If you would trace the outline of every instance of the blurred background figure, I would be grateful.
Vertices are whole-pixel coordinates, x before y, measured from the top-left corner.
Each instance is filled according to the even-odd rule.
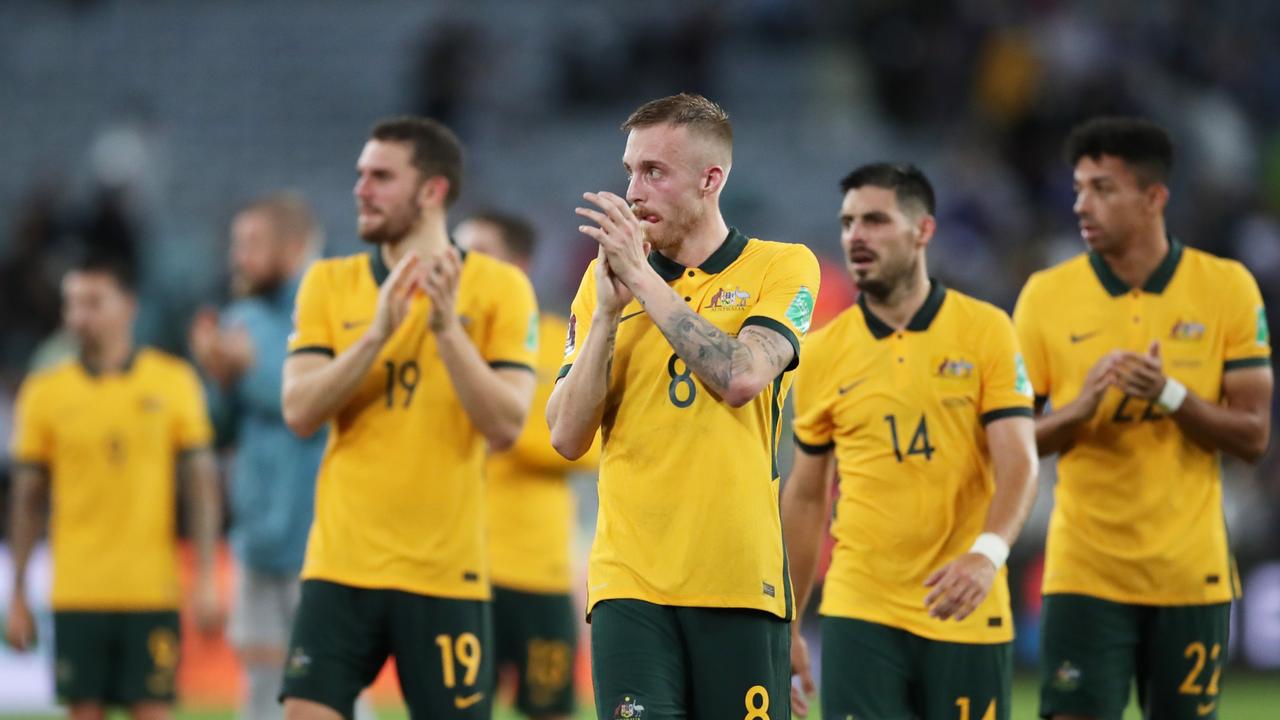
[[[253,201],[238,212],[231,223],[230,259],[233,302],[221,312],[206,307],[197,313],[190,328],[190,350],[208,383],[210,405],[221,449],[235,448],[229,476],[230,542],[240,571],[227,635],[243,663],[245,680],[242,716],[255,720],[284,717],[278,698],[286,644],[299,597],[299,577],[312,518],[315,480],[328,433],[325,429],[300,440],[284,424],[281,407],[282,372],[294,301],[303,270],[322,248],[322,234],[310,208],[300,195],[282,192]]]
[[[551,447],[549,431],[543,412],[561,366],[568,324],[564,316],[543,310],[537,329],[540,344],[536,369],[537,383],[531,411],[519,438],[511,449],[490,455],[486,467],[489,544],[493,593],[494,635],[500,679],[515,683],[515,708],[534,720],[563,720],[573,714],[576,694],[574,671],[579,617],[571,593],[575,565],[569,552],[575,523],[575,500],[568,482],[571,473],[595,471],[599,458],[599,442],[578,461],[567,461]],[[526,219],[495,211],[481,211],[457,226],[454,239],[466,250],[491,255],[529,272],[536,245],[536,231]]]
[[[26,570],[42,524],[44,495],[49,493],[57,692],[73,720],[101,720],[108,706],[124,706],[136,720],[168,719],[176,697],[179,650],[179,579],[174,509],[179,481],[184,485],[189,524],[197,544],[198,572],[194,600],[196,622],[204,632],[217,630],[221,619],[214,579],[214,556],[221,515],[210,423],[196,373],[186,362],[157,351],[135,347],[132,336],[137,306],[131,271],[118,257],[87,257],[66,274],[62,285],[64,323],[78,344],[78,356],[28,376],[20,392],[11,452],[16,463],[11,492],[10,547],[13,558],[12,589],[5,638],[16,650],[29,650],[36,641],[35,624],[27,599]]]

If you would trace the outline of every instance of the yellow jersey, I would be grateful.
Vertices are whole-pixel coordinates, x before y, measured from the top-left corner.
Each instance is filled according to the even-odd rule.
[[[334,417],[317,481],[315,514],[302,573],[303,579],[321,579],[357,587],[393,589],[447,598],[486,599],[490,597],[482,486],[486,444],[461,405],[428,326],[429,299],[415,297],[409,315],[390,338],[350,401]],[[479,253],[466,253],[457,289],[456,309],[467,334],[490,366],[532,368],[537,352],[537,310],[533,291],[526,277],[515,267]],[[377,247],[372,252],[315,262],[306,273],[298,294],[290,352],[342,353],[364,334],[375,313],[379,286],[390,273]]]
[[[555,594],[568,593],[572,585],[572,569],[570,559],[571,530],[574,526],[575,501],[567,481],[569,472],[594,470],[599,460],[599,442],[578,461],[567,461],[552,448],[549,429],[543,411],[555,384],[562,357],[561,346],[548,340],[540,345],[537,363],[537,382],[531,412],[519,437],[512,449],[489,456],[486,467],[487,505],[492,582],[497,585],[526,592]],[[561,316],[543,314],[538,332],[541,338],[564,338],[568,322]]]
[[[839,498],[832,530],[836,543],[824,587],[820,613],[888,625],[933,640],[964,643],[1004,643],[1013,637],[1006,569],[1001,568],[988,596],[965,621],[930,618],[924,603],[927,576],[968,551],[983,528],[996,485],[984,427],[991,421],[1013,416],[1032,417],[1032,396],[1009,316],[995,307],[944,287],[935,280],[925,303],[902,331],[895,331],[870,311],[863,298],[811,337],[795,391],[795,436],[799,450],[818,455],[834,450],[839,472]]]
[[[1235,595],[1235,580],[1222,507],[1219,455],[1196,444],[1152,403],[1128,397],[1115,388],[1108,390],[1093,418],[1079,428],[1071,446],[1058,458],[1058,480],[1047,542],[1043,592],[1084,594],[1116,602],[1159,605],[1204,604],[1228,601]],[[1141,288],[1128,288],[1096,253],[1084,254],[1031,276],[1021,294],[1014,315],[1035,393],[1059,408],[1078,397],[1089,369],[1105,354],[1117,348],[1146,354],[1152,341],[1159,341],[1165,373],[1204,399],[1219,401],[1224,373],[1236,368],[1269,365],[1269,339],[1265,312],[1256,282],[1242,265],[1172,242],[1166,257]]]
[[[637,301],[631,302],[620,317],[603,417],[598,522],[588,567],[588,611],[602,600],[627,598],[674,606],[755,608],[789,620],[793,612],[793,597],[782,543],[776,449],[783,403],[791,382],[791,372],[782,373],[754,399],[737,410],[715,396],[682,361]],[[808,328],[820,280],[816,257],[803,245],[761,241],[731,230],[725,242],[698,268],[686,268],[657,253],[650,254],[650,263],[698,315],[732,336],[748,325],[760,325],[784,335],[793,345],[798,363],[801,340]],[[587,269],[573,304],[561,377],[569,372],[583,337],[588,336],[596,299],[594,263]]]
[[[200,381],[192,367],[182,360],[151,349],[139,349],[121,373],[95,374],[73,358],[28,377],[19,392],[11,451],[14,462],[40,465],[47,470],[51,486],[50,541],[53,561],[52,606],[55,610],[131,611],[176,609],[180,603],[175,514],[176,462],[181,453],[209,447],[213,437]]]

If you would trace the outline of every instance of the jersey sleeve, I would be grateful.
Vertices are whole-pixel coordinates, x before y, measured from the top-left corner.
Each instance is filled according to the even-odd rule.
[[[1014,309],[1013,322],[1023,359],[1023,364],[1035,398],[1043,399],[1048,397],[1050,390],[1048,379],[1048,354],[1040,328],[1035,299],[1035,293],[1037,278],[1033,275],[1024,287]]]
[[[496,285],[505,289],[501,296],[495,296],[490,328],[483,346],[479,349],[483,358],[495,369],[516,368],[533,371],[536,365],[539,342],[539,323],[537,302],[531,283],[525,275],[513,266],[501,265],[501,274]]]
[[[330,314],[326,267],[325,263],[317,262],[312,264],[303,277],[296,297],[292,331],[288,338],[287,350],[289,355],[305,353],[317,353],[333,357],[335,344],[329,319]]]
[[[1239,277],[1226,285],[1233,290],[1230,304],[1224,308],[1225,345],[1224,350],[1224,371],[1237,369],[1270,365],[1270,337],[1268,323],[1262,297],[1255,279],[1243,266],[1235,265]]]
[[[981,386],[979,408],[981,420],[984,425],[999,419],[1018,416],[1033,417],[1033,389],[1024,359],[1019,350],[1019,345],[1013,324],[1004,312],[995,308],[990,308],[990,316],[980,349],[980,367]]]
[[[808,361],[796,374],[793,396],[794,418],[793,426],[795,441],[798,449],[809,454],[823,454],[834,448],[834,424],[831,412],[831,399],[823,390],[823,379],[828,376],[823,359],[824,338],[827,329],[814,334],[809,343]]]
[[[793,370],[799,365],[801,341],[809,329],[820,284],[820,269],[816,258],[806,246],[797,244],[788,246],[770,266],[764,279],[760,296],[750,314],[743,323],[742,328],[754,325],[764,327],[779,333],[789,341],[795,353],[786,370]]]
[[[174,407],[173,442],[180,452],[199,449],[211,446],[213,439],[213,430],[208,411],[202,386],[194,369],[184,363],[179,368],[172,390]]]
[[[597,261],[593,260],[588,266],[580,283],[579,288],[572,303],[564,344],[564,357],[556,379],[563,378],[570,370],[589,331],[596,298],[595,279],[595,265]]]
[[[10,450],[13,462],[34,465],[47,465],[51,462],[54,450],[53,429],[48,413],[47,401],[44,397],[42,384],[38,379],[30,378],[22,384],[17,396]]]

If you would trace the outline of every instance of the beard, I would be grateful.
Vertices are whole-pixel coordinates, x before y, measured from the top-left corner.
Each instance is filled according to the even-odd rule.
[[[357,231],[362,240],[371,244],[379,245],[396,243],[412,232],[416,227],[419,221],[421,210],[420,205],[415,197],[408,203],[388,209],[380,209],[381,221],[367,228],[361,226],[358,219],[357,224]]]
[[[673,208],[672,214],[663,217],[660,223],[646,227],[646,239],[653,249],[661,251],[678,249],[686,238],[690,236],[702,218],[698,208]]]
[[[911,255],[900,261],[889,260],[883,263],[878,273],[859,276],[853,272],[854,282],[859,291],[863,292],[880,302],[886,302],[895,291],[910,281],[917,271],[919,261],[915,255]]]

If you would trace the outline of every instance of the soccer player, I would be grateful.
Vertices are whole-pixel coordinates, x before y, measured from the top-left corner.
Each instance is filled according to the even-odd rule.
[[[607,191],[583,195],[595,207],[576,210],[592,223],[579,228],[599,243],[598,255],[586,272],[572,306],[562,376],[546,408],[554,447],[567,458],[581,457],[602,430],[599,520],[589,562],[588,608],[598,717],[788,718],[789,622],[795,612],[780,523],[775,444],[784,400],[810,320],[820,276],[816,259],[805,246],[756,240],[725,224],[718,205],[732,162],[732,127],[723,109],[701,96],[682,94],[645,103],[623,123],[628,136],[622,163],[630,180],[625,199]]]
[[[195,620],[203,632],[216,630],[221,619],[214,580],[214,554],[220,520],[220,499],[211,430],[199,379],[188,363],[155,350],[135,347],[132,336],[137,304],[130,270],[117,262],[90,256],[64,275],[62,285],[64,323],[79,344],[79,355],[28,377],[20,390],[12,446],[14,463],[10,528],[15,575],[6,635],[11,646],[24,651],[35,642],[35,626],[25,595],[25,570],[41,524],[42,499],[47,490],[51,500],[50,542],[52,550],[55,672],[58,696],[74,720],[101,720],[108,706],[125,707],[136,720],[171,718],[179,650],[179,578],[174,510],[177,476],[184,485],[188,524],[197,550],[197,578],[194,597]]]
[[[299,595],[298,578],[312,517],[315,478],[327,436],[323,431],[301,440],[287,430],[281,412],[281,377],[295,296],[302,272],[318,251],[320,230],[305,200],[291,194],[277,194],[254,201],[239,212],[232,222],[230,256],[236,300],[221,315],[212,310],[198,313],[190,331],[192,354],[210,383],[210,407],[222,444],[235,445],[229,492],[232,514],[230,539],[240,570],[228,634],[246,671],[246,691],[241,716],[252,719],[278,718],[282,713],[277,699],[288,636]]]
[[[518,268],[478,253],[460,253],[447,234],[446,211],[460,193],[463,151],[454,133],[433,120],[400,116],[376,124],[359,157],[355,190],[360,238],[373,245],[371,252],[317,262],[307,271],[300,287],[284,373],[283,414],[289,428],[306,437],[328,422],[331,434],[317,479],[315,517],[303,566],[301,599],[287,656],[283,692],[287,719],[350,717],[355,696],[373,680],[389,655],[394,656],[404,697],[413,717],[488,718],[493,668],[482,480],[485,449],[504,450],[517,439],[530,405],[537,347],[537,312],[532,287]]]
[[[495,649],[498,668],[513,667],[516,679],[516,706],[524,715],[541,720],[564,719],[572,715],[575,695],[574,662],[578,619],[573,608],[570,546],[575,507],[573,494],[566,481],[571,470],[593,470],[598,462],[598,445],[576,462],[567,461],[552,449],[545,420],[532,412],[513,448],[490,456],[486,468],[490,568],[494,589]],[[523,219],[499,212],[480,212],[457,226],[454,236],[462,247],[507,261],[528,273],[537,239],[533,227]],[[553,342],[543,342],[539,350],[537,367],[538,381],[532,406],[544,408],[554,385],[564,352]],[[568,322],[559,315],[542,313],[538,331],[540,338],[564,338]]]
[[[1255,463],[1268,447],[1272,387],[1268,326],[1257,283],[1242,265],[1189,248],[1167,234],[1164,217],[1173,149],[1167,132],[1147,120],[1106,117],[1078,125],[1066,142],[1066,156],[1074,168],[1075,212],[1088,252],[1030,277],[1014,312],[1038,406],[1052,410],[1036,419],[1039,453],[1058,454],[1058,481],[1047,541],[1042,628],[1041,716],[1057,718],[1120,718],[1135,676],[1145,717],[1167,719],[1215,717],[1227,642],[1230,607],[1237,585],[1222,511],[1220,452]]]
[[[840,494],[833,531],[836,545],[822,597],[822,709],[825,717],[1003,720],[1010,717],[1013,625],[1004,563],[1034,501],[1037,470],[1031,391],[1018,351],[1012,322],[1002,310],[945,287],[927,274],[926,251],[936,232],[934,190],[924,173],[909,164],[876,163],[859,167],[842,179],[841,242],[849,272],[860,291],[859,302],[812,336],[795,388],[795,437],[798,448],[783,496],[784,526],[801,609],[808,599],[825,530],[833,466],[838,469]],[[796,714],[806,714],[813,683],[807,649],[794,623],[791,650],[800,685],[793,694]]]

